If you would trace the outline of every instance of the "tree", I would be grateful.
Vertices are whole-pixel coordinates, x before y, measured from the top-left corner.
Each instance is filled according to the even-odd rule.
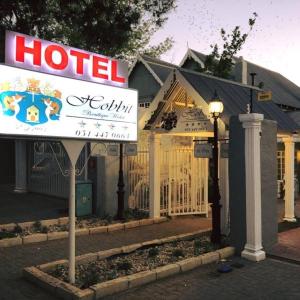
[[[151,55],[158,56],[171,48],[173,41],[171,38],[167,38],[162,42],[152,47],[149,46],[149,42],[152,35],[164,24],[167,19],[167,15],[171,10],[175,8],[175,0],[96,0],[16,0],[10,1],[0,0],[0,43],[4,45],[4,30],[6,29],[65,44],[90,51],[95,52],[114,57],[132,59],[135,55],[137,51]]]
[[[240,51],[253,27],[256,21],[257,15],[254,11],[253,17],[248,19],[249,29],[248,33],[242,34],[239,26],[236,26],[233,30],[231,34],[226,34],[226,32],[222,27],[221,32],[221,37],[224,43],[222,49],[223,47],[221,54],[217,44],[211,45],[212,53],[207,56],[205,62],[205,68],[201,71],[207,72],[211,72],[215,76],[225,78],[229,78],[230,76],[233,64],[232,60],[239,50]]]

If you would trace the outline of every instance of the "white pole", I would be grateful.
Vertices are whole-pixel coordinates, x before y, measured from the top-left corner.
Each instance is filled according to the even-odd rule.
[[[75,224],[76,220],[75,215],[75,197],[76,167],[76,163],[79,156],[86,142],[70,140],[63,140],[62,143],[69,157],[70,161],[70,179],[69,202],[69,282],[74,285],[75,281],[75,256],[76,252],[75,235],[76,234],[75,229]]]
[[[76,247],[75,242],[75,224],[76,220],[75,215],[75,189],[76,175],[75,173],[76,165],[71,162],[70,165],[70,181],[69,202],[69,279],[70,283],[74,284],[75,282],[75,251]]]

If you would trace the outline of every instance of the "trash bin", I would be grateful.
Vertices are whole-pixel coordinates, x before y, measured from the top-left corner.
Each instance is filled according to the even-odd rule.
[[[76,192],[75,196],[76,204],[76,216],[82,216],[91,215],[92,213],[92,182],[88,181],[77,181],[76,184]]]

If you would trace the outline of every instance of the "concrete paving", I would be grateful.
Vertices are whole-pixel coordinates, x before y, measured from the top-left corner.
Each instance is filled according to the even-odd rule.
[[[0,248],[0,300],[51,300],[56,298],[41,289],[22,279],[22,268],[67,258],[68,252],[68,239],[62,240],[58,240],[7,248]],[[201,229],[208,229],[211,223],[210,219],[198,217],[181,217],[164,223],[145,226],[124,231],[118,231],[107,234],[101,234],[90,236],[81,236],[76,238],[76,255],[100,251],[131,244],[168,236],[195,231]]]
[[[194,300],[196,299],[213,300],[217,299],[226,300],[295,300],[300,299],[300,266],[280,261],[269,259],[258,263],[250,262],[240,258],[235,257],[230,263],[239,264],[243,268],[234,268],[231,273],[221,274],[216,271],[217,265],[213,264],[202,266],[187,273],[178,275],[134,289],[130,290],[114,296],[106,297],[105,300],[138,300],[142,299],[169,300]]]
[[[21,194],[13,192],[13,187],[9,186],[0,186],[0,224],[13,223],[41,220],[44,219],[49,219],[67,216],[67,200],[59,198],[42,195],[33,193],[29,193]]]

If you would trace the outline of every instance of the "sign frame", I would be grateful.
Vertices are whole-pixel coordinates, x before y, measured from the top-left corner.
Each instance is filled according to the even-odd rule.
[[[105,89],[110,88],[116,91],[117,89],[125,91],[134,91],[136,94],[135,101],[134,105],[136,106],[136,116],[135,133],[136,139],[132,139],[128,140],[120,139],[108,138],[106,139],[86,137],[67,136],[61,135],[54,136],[48,135],[50,136],[41,134],[37,135],[12,133],[8,133],[0,132],[0,138],[13,139],[39,140],[43,141],[50,140],[63,140],[61,139],[70,140],[76,140],[89,142],[90,141],[101,142],[99,141],[106,142],[115,142],[120,143],[120,142],[124,143],[137,142],[138,132],[138,117],[137,113],[138,103],[138,91],[134,89],[128,88],[124,88],[116,86],[111,86],[85,80],[81,80],[64,76],[55,75],[46,73],[29,70],[13,66],[9,66],[5,64],[0,63],[0,69],[3,67],[15,69],[18,74],[18,70],[19,70],[42,76],[51,78],[55,78],[57,80],[61,78],[71,81],[76,85],[76,83],[84,82],[86,84],[90,84],[96,86],[101,87]],[[0,118],[2,118],[1,114]]]

